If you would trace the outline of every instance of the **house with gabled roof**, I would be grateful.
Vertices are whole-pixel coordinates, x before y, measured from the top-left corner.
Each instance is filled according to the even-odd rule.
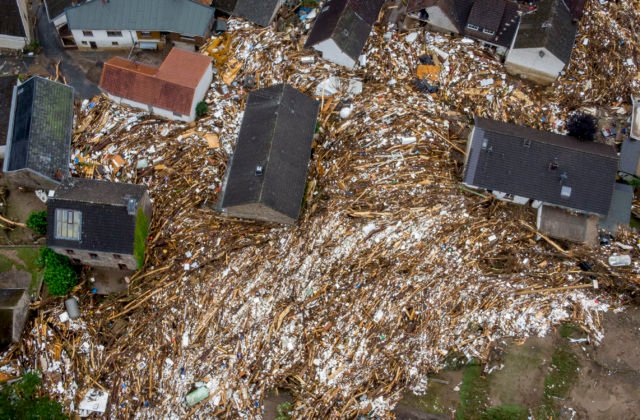
[[[324,59],[349,68],[353,68],[357,62],[368,39],[373,26],[376,22],[385,0],[329,0],[322,8],[305,43],[305,48],[312,48],[322,53]]]
[[[245,19],[258,25],[265,27],[271,24],[278,12],[280,8],[285,2],[284,0],[214,0],[213,5],[219,10],[231,15]]]
[[[569,63],[577,34],[577,25],[571,12],[563,0],[539,0],[536,11],[523,16],[514,40],[505,60],[505,66],[508,72],[515,74],[541,84],[549,84],[556,80]]]
[[[210,57],[200,54],[173,48],[159,67],[154,67],[119,57],[110,58],[104,65],[99,87],[110,99],[117,103],[145,110],[152,114],[161,116],[169,119],[189,122],[195,120],[197,104],[203,100],[212,81],[213,71]]]
[[[144,49],[159,49],[168,41],[200,46],[210,37],[215,20],[215,10],[199,2],[188,0],[113,0],[103,1],[93,0],[65,9],[67,24],[79,49],[127,49],[135,46]]]
[[[14,87],[3,167],[4,175],[10,185],[34,189],[54,189],[61,180],[69,176],[70,148],[73,127],[74,105],[74,97],[73,88],[63,84],[36,76]]]
[[[617,174],[618,160],[617,154],[613,147],[598,143],[580,141],[571,137],[477,117],[467,145],[463,183],[472,188],[488,190],[499,199],[525,205],[533,200],[532,205],[538,209],[538,228],[549,236],[581,242],[594,242],[598,221],[609,214]]]
[[[293,224],[298,218],[301,210],[306,184],[308,168],[319,109],[319,103],[287,84],[280,84],[250,92],[248,99],[235,150],[225,178],[220,206],[223,213],[229,216],[286,224]]]
[[[28,4],[26,0],[0,0],[0,49],[6,49],[21,50],[27,46],[32,40],[32,30],[29,19]]]
[[[145,245],[152,213],[151,203],[146,187],[141,185],[75,178],[68,178],[47,199],[47,246],[59,254],[65,255],[77,263],[91,266],[119,268],[125,270],[134,270],[143,266]]]

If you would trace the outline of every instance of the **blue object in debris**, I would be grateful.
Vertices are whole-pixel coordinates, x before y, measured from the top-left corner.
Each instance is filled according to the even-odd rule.
[[[96,294],[97,292],[97,288],[92,288],[91,291],[91,293]]]
[[[90,109],[94,108],[96,104],[94,103],[96,102],[90,102],[88,106],[89,110]]]

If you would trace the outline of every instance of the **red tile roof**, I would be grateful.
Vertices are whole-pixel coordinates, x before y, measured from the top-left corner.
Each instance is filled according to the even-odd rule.
[[[211,59],[203,55],[189,52],[174,48],[169,54],[159,68],[154,67],[139,63],[119,57],[115,57],[105,62],[99,88],[110,94],[184,115],[190,115],[196,87],[202,79],[211,63]]]

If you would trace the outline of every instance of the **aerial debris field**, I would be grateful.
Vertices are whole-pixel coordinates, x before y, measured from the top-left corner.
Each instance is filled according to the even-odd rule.
[[[499,337],[545,335],[561,321],[575,321],[597,341],[602,335],[601,312],[621,307],[636,295],[640,282],[640,235],[624,229],[609,244],[591,248],[540,237],[535,230],[535,210],[494,200],[491,195],[465,189],[460,182],[468,128],[474,115],[560,132],[570,112],[582,108],[596,108],[600,116],[626,121],[630,115],[630,94],[640,95],[640,51],[635,26],[640,20],[640,1],[601,4],[590,1],[581,23],[570,67],[551,87],[541,87],[506,74],[499,60],[470,39],[443,36],[420,29],[410,33],[389,32],[379,23],[368,41],[362,66],[351,72],[303,51],[304,28],[291,27],[280,32],[233,19],[228,22],[229,49],[207,96],[209,114],[192,124],[167,121],[117,105],[100,96],[82,107],[73,140],[74,170],[77,176],[147,184],[155,208],[145,266],[130,279],[128,292],[98,300],[84,283],[76,291],[84,315],[77,321],[61,322],[62,305],[44,301],[12,364],[42,370],[47,390],[73,412],[90,388],[108,392],[107,416],[115,418],[221,417],[248,418],[262,415],[264,396],[273,388],[287,388],[294,397],[293,413],[296,418],[330,418],[362,415],[389,416],[404,391],[424,392],[430,374],[442,368],[451,353],[484,360]],[[236,140],[248,90],[285,81],[322,102],[302,216],[297,225],[286,227],[225,218],[215,210],[226,168]],[[437,93],[424,92],[414,82],[420,55],[434,54],[441,66]],[[200,405],[187,406],[183,399],[201,381],[208,389],[208,396]],[[621,253],[632,255],[632,266],[610,267],[607,257]],[[588,272],[578,267],[588,261]]]

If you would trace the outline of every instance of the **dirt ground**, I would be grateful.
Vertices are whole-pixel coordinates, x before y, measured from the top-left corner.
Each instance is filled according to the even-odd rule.
[[[46,210],[46,205],[31,191],[22,191],[18,189],[8,189],[6,197],[6,204],[7,208],[5,214],[10,219],[21,223],[25,223],[30,213],[36,211],[41,211]],[[17,227],[11,230],[3,230],[0,234],[0,245],[28,245],[44,243],[44,238],[41,238],[28,228]]]
[[[621,419],[634,418],[634,413],[640,412],[640,399],[637,394],[640,389],[640,353],[636,350],[640,339],[640,308],[629,308],[619,313],[607,313],[603,320],[605,335],[600,345],[592,345],[582,331],[571,325],[562,325],[553,334],[543,338],[530,338],[523,342],[504,341],[496,345],[489,363],[483,367],[483,383],[486,388],[484,407],[517,406],[536,418],[543,418],[541,408],[545,406],[545,397],[551,372],[555,369],[554,356],[560,348],[575,356],[577,367],[569,376],[564,378],[568,386],[568,394],[562,398],[553,398],[555,415],[560,418]],[[398,419],[456,418],[461,405],[461,388],[465,380],[465,368],[448,369],[433,376],[425,396],[406,395],[395,410]],[[466,414],[461,418],[482,418],[482,413]],[[512,414],[511,418],[520,418]]]

